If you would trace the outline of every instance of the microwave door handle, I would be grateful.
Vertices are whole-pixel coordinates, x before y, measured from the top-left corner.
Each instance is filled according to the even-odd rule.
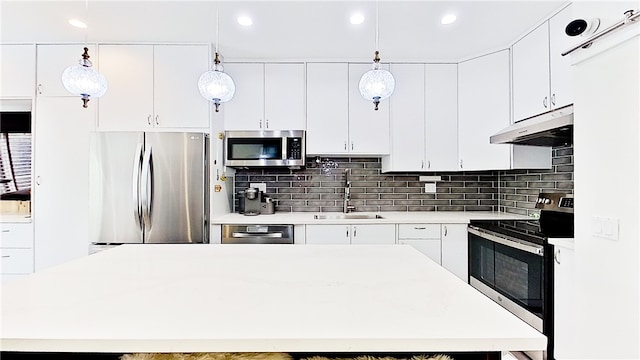
[[[139,143],[136,148],[134,159],[133,167],[132,188],[132,197],[134,208],[134,215],[135,221],[138,227],[141,232],[143,231],[142,222],[142,207],[140,195],[140,191],[141,179],[140,177],[143,160],[143,156],[142,151],[143,144]]]
[[[531,244],[526,244],[517,240],[495,235],[494,233],[491,233],[469,225],[468,232],[490,241],[504,245],[509,247],[514,248],[527,252],[540,256],[544,256],[544,247],[539,245]]]

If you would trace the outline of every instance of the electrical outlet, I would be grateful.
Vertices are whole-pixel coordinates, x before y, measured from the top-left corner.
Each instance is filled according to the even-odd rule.
[[[436,184],[434,183],[425,183],[425,193],[435,193],[436,191]]]
[[[250,183],[250,187],[254,188],[258,188],[258,190],[263,191],[261,192],[266,193],[266,183]]]

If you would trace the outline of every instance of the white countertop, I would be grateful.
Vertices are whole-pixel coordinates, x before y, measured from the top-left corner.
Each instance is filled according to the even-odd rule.
[[[148,245],[124,245],[57,266],[2,285],[0,342],[4,351],[137,352],[259,352],[267,351],[302,352],[414,352],[544,350],[547,338],[411,247],[392,245],[357,246],[221,245]]]
[[[277,212],[271,215],[246,216],[242,214],[236,213],[227,214],[222,216],[214,217],[211,222],[213,224],[291,224],[295,225],[304,224],[342,224],[391,223],[395,224],[404,223],[469,223],[470,220],[497,220],[520,219],[532,219],[527,216],[501,212],[494,212],[474,211],[466,212],[443,211],[439,212],[378,212],[374,213],[362,212],[356,212],[350,214],[377,214],[382,215],[383,219],[314,219],[314,215],[319,214],[342,214],[340,213],[296,212]]]

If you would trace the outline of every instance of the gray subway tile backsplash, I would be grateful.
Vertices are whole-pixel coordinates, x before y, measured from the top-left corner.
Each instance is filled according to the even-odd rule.
[[[238,169],[234,178],[236,192],[248,187],[250,183],[266,182],[268,195],[274,199],[277,211],[341,212],[344,187],[344,169],[351,169],[352,193],[351,204],[356,206],[356,211],[502,211],[526,215],[537,212],[534,207],[538,192],[573,192],[573,146],[553,148],[552,169],[428,173],[442,177],[442,181],[436,182],[436,193],[425,193],[424,184],[418,177],[424,173],[381,173],[381,160],[377,158],[330,158],[337,167],[321,167],[326,160],[318,164],[313,157],[308,159],[306,168],[297,170],[280,169]]]

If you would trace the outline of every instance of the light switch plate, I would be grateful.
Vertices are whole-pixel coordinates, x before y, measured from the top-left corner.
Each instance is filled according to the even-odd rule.
[[[592,221],[592,234],[593,236],[607,239],[617,241],[615,240],[619,240],[619,219],[615,218],[610,218],[593,216]]]

